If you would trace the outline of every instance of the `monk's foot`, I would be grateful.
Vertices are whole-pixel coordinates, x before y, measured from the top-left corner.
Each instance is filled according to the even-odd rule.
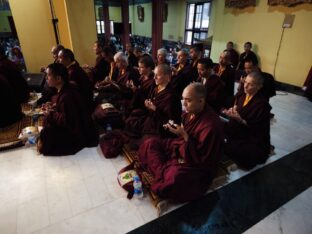
[[[43,145],[41,139],[38,139],[37,144],[37,153],[40,154],[41,154]]]
[[[157,211],[159,217],[160,216],[166,212],[169,206],[169,204],[168,200],[162,200],[159,202],[158,203],[156,207],[157,207]]]
[[[237,170],[238,168],[237,164],[234,163],[232,164],[227,167],[227,171],[230,173]]]

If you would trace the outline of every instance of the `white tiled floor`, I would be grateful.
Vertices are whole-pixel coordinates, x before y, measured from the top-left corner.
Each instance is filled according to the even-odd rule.
[[[85,149],[73,156],[61,157],[44,157],[37,154],[34,148],[21,148],[0,153],[0,233],[32,233],[36,234],[43,233],[125,233],[157,217],[157,211],[146,196],[143,201],[127,200],[125,191],[118,185],[116,177],[118,171],[127,164],[125,159],[121,157],[109,160],[104,158],[99,148]],[[269,163],[307,144],[312,142],[312,103],[299,96],[289,94],[275,96],[271,102],[275,116],[271,131],[272,143],[276,148],[276,154],[268,159]],[[249,173],[237,170],[231,173],[229,182]],[[299,215],[299,210],[295,215]]]

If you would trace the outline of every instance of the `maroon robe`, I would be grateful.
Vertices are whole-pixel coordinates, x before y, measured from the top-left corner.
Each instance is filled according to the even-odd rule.
[[[246,94],[242,94],[236,97],[235,103],[237,106],[237,110],[243,120],[247,121],[247,125],[242,124],[232,118],[225,126],[225,132],[227,141],[225,149],[225,153],[240,166],[246,169],[249,169],[260,163],[264,163],[268,157],[270,150],[270,113],[271,107],[265,97],[261,93],[257,93],[243,108],[243,104],[246,96]]]
[[[165,89],[158,93],[156,86],[149,96],[149,97],[156,107],[156,111],[148,110],[145,106],[145,109],[137,109],[133,110],[129,116],[126,121],[126,129],[129,131],[139,135],[141,134],[154,135],[159,135],[162,137],[173,137],[174,135],[167,130],[166,131],[163,127],[164,124],[168,123],[169,120],[173,120],[174,122],[179,124],[181,121],[181,115],[182,111],[181,102],[179,98],[178,98],[170,84],[169,83]]]
[[[263,82],[263,86],[261,90],[260,91],[264,97],[266,97],[268,101],[271,97],[276,96],[276,89],[275,80],[273,76],[273,75],[270,74],[265,72],[261,72],[261,76],[262,75],[264,80]]]
[[[129,66],[133,68],[134,67],[138,67],[138,63],[139,59],[133,54],[135,53],[129,53],[128,58],[128,62]]]
[[[261,72],[261,70],[260,69],[260,73],[263,79],[263,86],[260,90],[259,92],[268,100],[272,97],[276,95],[276,88],[275,81],[274,77],[270,74],[265,72]],[[243,94],[244,92],[244,82],[243,84],[240,80],[237,90],[237,92],[236,96],[239,96]],[[245,73],[242,75],[246,77],[247,76]]]
[[[40,137],[42,144],[41,154],[53,156],[71,155],[76,153],[85,147],[90,147],[97,146],[98,142],[98,134],[94,126],[88,111],[76,86],[72,84],[66,84],[57,95],[55,110],[50,112],[44,119],[43,129],[40,134]]]
[[[116,69],[113,74],[112,81],[115,82],[116,86],[111,84],[109,84],[105,87],[99,90],[99,94],[95,100],[96,104],[100,104],[107,101],[117,106],[119,105],[123,105],[127,102],[129,104],[132,98],[133,94],[133,93],[132,89],[127,87],[127,82],[131,80],[134,84],[136,86],[140,85],[139,84],[139,75],[138,71],[128,66],[125,72],[125,73],[122,74]]]
[[[21,106],[20,101],[16,95],[15,95],[13,87],[9,83],[7,78],[1,75],[0,76],[0,105],[2,110],[0,116],[0,128],[3,128],[12,124],[22,119],[23,115],[22,111],[21,110]]]
[[[190,79],[194,81],[197,80],[198,77],[198,75],[199,77],[197,68],[198,62],[200,58],[196,60],[191,62],[190,64],[190,68],[189,75]]]
[[[47,102],[52,102],[52,98],[57,92],[56,88],[52,87],[49,87],[48,83],[46,81],[47,75],[44,71],[43,76],[44,74],[44,85],[41,94],[42,94],[40,98],[37,101],[37,105],[39,106]],[[58,63],[58,61],[56,58],[53,63]]]
[[[28,101],[29,97],[29,90],[28,85],[22,74],[18,68],[15,63],[6,58],[1,58],[0,61],[0,74],[1,74],[6,77],[12,88],[15,95],[20,103],[24,103]]]
[[[94,108],[93,95],[92,86],[86,73],[79,64],[80,63],[76,62],[75,63],[71,65],[66,69],[68,69],[69,79],[70,82],[74,82],[77,86],[80,93],[87,106],[87,108],[90,113],[92,112]]]
[[[132,89],[127,87],[127,82],[131,80],[136,87],[138,87],[139,83],[139,75],[138,71],[128,66],[125,73],[123,74],[119,73],[119,74],[116,79],[116,82],[119,87],[119,91],[122,96],[127,99],[131,99],[133,94]]]
[[[234,49],[226,50],[228,49],[224,50],[225,51],[229,52],[230,54],[230,61],[234,68],[236,68],[238,64],[239,60],[239,56],[238,52]]]
[[[182,136],[175,139],[162,139],[155,137],[147,139],[140,147],[139,152],[139,158],[144,168],[154,175],[155,179],[150,189],[160,197],[166,199],[171,199],[177,201],[187,201],[195,199],[203,195],[207,190],[217,170],[218,161],[220,160],[223,141],[223,135],[220,120],[211,108],[206,105],[206,108],[192,119],[188,113],[184,113],[182,117],[182,122],[185,130],[190,137],[186,143]]]
[[[154,79],[154,74],[153,71],[145,81],[143,76],[140,77],[139,82],[139,87],[135,90],[131,103],[131,109],[144,109],[145,107],[144,103],[147,98],[148,100],[148,96],[156,86]]]
[[[249,51],[248,53],[244,52],[241,55],[240,53],[239,59],[238,70],[244,70],[244,67],[245,61],[251,60],[252,61],[254,65],[258,65],[258,61],[257,56],[253,51]]]
[[[312,67],[311,67],[308,75],[305,81],[304,86],[306,86],[307,87],[305,91],[305,95],[311,102],[312,100]]]
[[[96,58],[96,62],[94,67],[92,70],[93,78],[92,82],[93,85],[98,82],[104,80],[107,75],[108,77],[110,70],[110,63],[106,61],[105,57],[99,56]]]
[[[48,86],[47,82],[45,82],[43,89],[41,93],[42,94],[41,99],[40,97],[37,101],[37,105],[41,105],[47,102],[52,102],[52,99],[55,94],[56,96],[57,90],[55,88],[51,87]]]
[[[227,97],[232,97],[234,96],[234,92],[235,74],[235,70],[230,66],[232,65],[227,65],[224,71],[223,71],[221,75],[219,75],[219,76],[224,83],[225,85],[225,93]],[[220,69],[220,65],[218,64],[214,69],[215,73],[218,74]]]
[[[206,100],[206,102],[217,112],[215,113],[219,113],[222,107],[224,107],[226,95],[225,94],[225,86],[223,82],[218,76],[214,75],[210,75],[208,79],[207,78],[205,84],[204,81],[201,77],[198,77],[197,83],[198,82],[202,83],[205,85],[207,93]]]
[[[179,70],[176,75],[171,77],[171,81],[170,82],[173,88],[176,92],[179,97],[182,97],[182,94],[185,87],[189,84],[195,80],[190,76],[191,66],[188,62],[184,65],[184,67]],[[179,64],[176,64],[175,67],[177,69],[179,68]]]

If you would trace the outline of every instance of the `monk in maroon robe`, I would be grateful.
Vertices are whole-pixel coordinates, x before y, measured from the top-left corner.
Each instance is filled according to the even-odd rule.
[[[165,48],[161,48],[157,50],[157,54],[156,63],[155,63],[157,66],[163,64],[165,64],[170,65],[170,61],[167,60],[167,50]]]
[[[23,115],[20,102],[17,97],[14,93],[14,89],[13,88],[10,84],[7,78],[0,74],[0,104],[2,111],[1,110],[0,121],[0,129],[10,125],[22,119]]]
[[[231,120],[225,125],[225,132],[227,141],[225,145],[225,153],[239,166],[244,169],[249,169],[266,161],[270,152],[270,113],[271,107],[265,97],[259,91],[261,90],[263,83],[263,79],[260,73],[252,72],[246,78],[244,85],[244,93],[237,96],[233,107],[223,111]]]
[[[237,70],[244,70],[244,67],[245,61],[250,60],[254,63],[252,64],[258,65],[258,59],[256,54],[252,51],[251,52],[252,44],[251,42],[246,42],[244,45],[244,51],[239,57],[239,63],[237,67]]]
[[[52,106],[46,106],[43,128],[40,134],[38,145],[38,151],[43,154],[52,156],[71,155],[76,153],[85,147],[93,147],[98,145],[98,134],[94,126],[90,116],[87,110],[87,107],[83,101],[78,89],[74,84],[69,83],[67,69],[61,64],[50,64],[47,69],[47,81],[49,86],[57,88],[57,94],[56,103]]]
[[[199,76],[197,68],[198,64],[198,62],[202,57],[203,59],[203,45],[201,44],[195,44],[191,46],[190,51],[191,64],[190,69],[190,73],[189,75],[191,80],[197,80],[198,76]]]
[[[144,101],[145,109],[134,109],[129,116],[126,121],[126,129],[130,132],[140,135],[159,135],[162,137],[173,137],[174,135],[169,131],[163,128],[164,124],[171,120],[175,121],[176,123],[180,123],[181,119],[181,111],[182,113],[181,101],[175,93],[169,82],[171,74],[171,70],[169,66],[165,64],[161,64],[156,67],[155,72],[155,82],[156,86],[150,94],[148,99]]]
[[[90,113],[93,111],[94,107],[93,95],[92,86],[86,73],[76,60],[72,51],[68,49],[64,49],[59,52],[59,57],[58,55],[59,61],[60,63],[67,67],[69,76],[69,81],[75,83],[85,102]]]
[[[102,103],[104,99],[109,102],[114,104],[116,106],[128,106],[130,103],[133,96],[133,88],[138,87],[139,83],[139,75],[138,71],[128,66],[128,60],[124,53],[120,52],[117,52],[114,57],[115,65],[118,70],[116,75],[112,77],[112,79],[108,78],[101,82],[97,88],[99,89],[100,93],[96,99],[96,103],[98,104]]]
[[[55,88],[49,87],[46,81],[45,81],[42,92],[41,91],[42,96],[37,101],[37,105],[41,105],[47,102],[51,102],[55,100],[52,100],[52,98],[57,92]],[[63,46],[59,44],[60,45],[54,46],[52,47],[51,52],[52,56],[54,60],[54,63],[58,63],[58,53],[64,48]],[[45,78],[46,76],[46,67],[41,67],[41,70],[40,70],[43,74]]]
[[[126,46],[126,50],[128,58],[128,65],[133,68],[137,68],[138,66],[139,59],[138,58],[134,53],[134,49],[131,43],[127,43]]]
[[[237,66],[239,61],[239,56],[238,52],[234,49],[234,43],[231,41],[229,41],[226,46],[226,50],[223,50],[229,52],[230,56],[230,63],[233,67],[234,68],[236,69]]]
[[[275,81],[274,77],[270,74],[265,72],[262,72],[260,68],[255,64],[254,64],[252,60],[246,60],[244,66],[244,68],[245,74],[241,77],[240,82],[238,89],[238,93],[241,94],[245,93],[244,92],[244,82],[245,78],[249,73],[254,72],[260,72],[263,79],[263,84],[261,90],[258,92],[261,92],[264,97],[268,100],[272,97],[276,95],[276,88]]]
[[[305,95],[311,102],[312,100],[312,65],[309,72],[309,73],[305,81],[303,89],[305,91]]]
[[[206,87],[207,93],[206,101],[216,112],[218,114],[223,106],[224,108],[226,96],[225,90],[225,86],[222,80],[217,76],[213,74],[212,73],[213,64],[212,60],[207,58],[203,58],[198,61],[198,65],[197,66],[199,77],[198,76],[197,82],[201,83]]]
[[[183,91],[183,100],[186,112],[182,116],[182,126],[171,122],[165,125],[170,131],[178,136],[178,138],[172,139],[162,139],[155,137],[147,139],[139,148],[139,158],[142,166],[150,172],[155,178],[150,189],[161,198],[182,202],[196,199],[205,194],[212,180],[216,173],[218,161],[220,160],[223,141],[223,136],[221,124],[219,118],[209,106],[205,104],[206,90],[202,84],[196,83],[192,83]]]
[[[24,103],[28,101],[29,97],[29,90],[28,85],[22,74],[16,64],[11,61],[6,57],[4,48],[0,45],[0,74],[1,74],[6,77],[7,80],[11,86],[15,96],[17,97],[17,99],[20,103]]]
[[[194,81],[190,75],[191,66],[188,61],[188,51],[185,49],[183,49],[179,51],[177,56],[178,62],[172,69],[172,75],[170,83],[176,92],[179,97],[182,97],[182,93],[185,87],[189,84]]]
[[[110,64],[103,55],[103,48],[100,42],[98,41],[97,41],[94,43],[93,50],[96,55],[96,59],[94,67],[87,65],[82,66],[89,76],[89,79],[93,87],[97,82],[104,80],[109,74],[110,70]]]
[[[235,70],[230,63],[230,56],[229,52],[225,51],[221,53],[219,60],[219,64],[214,67],[214,71],[217,76],[219,76],[225,85],[225,94],[226,98],[225,102],[225,106],[229,107],[229,104],[232,103],[233,98],[234,94],[235,73]]]
[[[138,65],[139,65],[138,69],[140,74],[139,82],[139,86],[138,87],[134,86],[132,86],[133,92],[134,94],[130,105],[131,109],[142,109],[146,108],[144,103],[156,85],[155,85],[153,69],[154,69],[154,62],[151,56],[143,56],[139,61]]]

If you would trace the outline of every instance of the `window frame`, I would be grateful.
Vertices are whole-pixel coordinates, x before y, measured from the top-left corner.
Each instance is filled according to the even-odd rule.
[[[194,3],[190,2],[191,3],[187,3],[186,10],[185,24],[184,41],[185,44],[191,45],[197,40],[205,40],[203,39],[201,39],[201,34],[204,33],[206,34],[205,38],[206,39],[208,35],[209,23],[207,28],[202,28],[204,7],[204,4],[209,4],[208,16],[208,20],[210,19],[211,7],[212,1],[210,0],[208,1],[198,2]],[[197,13],[198,9],[198,6],[202,6],[202,9],[200,15],[200,23],[199,28],[195,28],[196,20]],[[192,22],[192,28],[189,28],[190,17],[189,13],[191,5],[194,5],[194,10]],[[191,39],[189,43],[187,40],[187,35],[190,31],[191,33]],[[195,37],[193,36],[197,34],[198,34],[198,39]]]

